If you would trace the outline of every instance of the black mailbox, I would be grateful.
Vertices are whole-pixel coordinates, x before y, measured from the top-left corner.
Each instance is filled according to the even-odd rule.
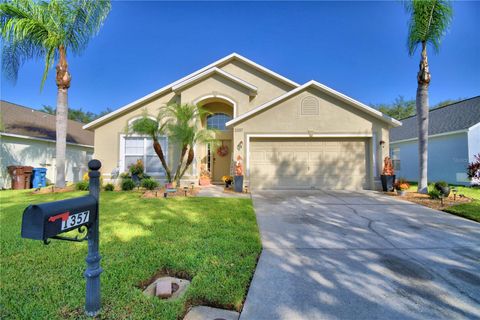
[[[83,226],[90,226],[97,218],[97,201],[95,197],[88,195],[81,197],[70,199],[28,206],[24,211],[22,221],[21,237],[26,238],[45,241],[49,238],[55,237],[59,234],[73,230]]]

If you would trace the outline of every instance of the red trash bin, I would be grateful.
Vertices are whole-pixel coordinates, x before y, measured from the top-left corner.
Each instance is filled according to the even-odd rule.
[[[8,166],[7,169],[12,178],[12,189],[18,190],[19,189],[30,189],[30,183],[31,175],[33,171],[33,167],[29,166]]]

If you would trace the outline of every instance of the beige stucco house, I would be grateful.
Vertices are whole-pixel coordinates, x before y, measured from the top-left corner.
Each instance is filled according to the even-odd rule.
[[[112,172],[118,168],[123,173],[136,159],[143,159],[147,173],[161,180],[165,175],[148,137],[126,136],[124,130],[128,123],[139,118],[145,110],[154,117],[160,107],[170,102],[197,104],[211,112],[203,122],[204,126],[220,130],[217,136],[221,144],[228,147],[228,154],[224,157],[216,153],[218,146],[196,145],[196,158],[192,169],[184,179],[197,183],[201,164],[209,168],[214,182],[219,182],[222,176],[232,174],[234,160],[240,155],[244,161],[245,173],[245,183],[252,189],[323,189],[371,189],[376,187],[384,157],[389,154],[389,129],[402,123],[368,106],[315,81],[310,81],[301,85],[278,74],[238,54],[234,53],[84,126],[85,129],[94,131],[94,156],[103,162],[102,173],[107,180]],[[165,136],[162,142],[170,161],[175,161],[179,151]]]

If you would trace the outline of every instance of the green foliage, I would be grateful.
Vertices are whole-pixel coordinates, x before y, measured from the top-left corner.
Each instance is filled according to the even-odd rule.
[[[110,183],[108,183],[104,186],[104,190],[107,191],[114,191],[115,187],[114,184]]]
[[[406,9],[410,16],[408,39],[408,44],[409,54],[413,55],[418,45],[423,43],[432,45],[436,52],[438,51],[440,46],[440,41],[447,31],[452,20],[453,12],[450,1],[446,0],[412,0],[406,2]]]
[[[121,184],[121,189],[124,191],[128,191],[132,190],[136,187],[135,183],[132,179],[128,178],[124,179],[122,179]]]
[[[201,303],[240,311],[261,250],[260,240],[251,199],[203,198],[184,198],[150,199],[141,198],[141,193],[102,192],[100,198],[100,225],[102,265],[102,319],[154,319],[171,320],[182,319],[188,307]],[[55,240],[48,246],[43,246],[40,241],[22,239],[19,235],[22,215],[18,213],[30,204],[70,198],[85,195],[85,192],[54,193],[31,195],[29,191],[0,191],[1,230],[0,235],[0,279],[1,287],[0,302],[2,319],[87,319],[83,310],[85,287],[83,276],[88,242],[76,243]],[[174,274],[183,275],[194,279],[183,298],[171,301],[144,297],[137,285],[149,279],[159,270],[167,270]],[[78,235],[75,230],[70,236]]]
[[[151,178],[146,178],[148,179],[143,179],[141,182],[141,186],[149,190],[153,190],[159,186],[159,184],[156,180]]]
[[[415,112],[416,107],[415,100],[409,99],[411,100],[405,100],[403,96],[398,96],[400,97],[395,98],[394,102],[388,104],[382,103],[384,104],[375,104],[371,106],[377,109],[381,112],[387,115],[396,119],[403,119],[415,115],[416,111]]]
[[[134,164],[133,164],[128,168],[131,175],[137,175],[139,176],[143,174],[144,172],[144,165],[142,160],[136,160],[138,161]]]
[[[77,109],[69,107],[68,112],[68,119],[84,123],[88,123],[106,114],[111,112],[111,109],[108,108],[98,114],[96,114],[92,112],[87,111],[83,111],[82,108]],[[56,115],[56,108],[47,105],[43,105],[40,111],[53,115]]]
[[[87,181],[81,181],[76,183],[75,188],[77,190],[84,191],[88,191],[89,189],[89,182]]]
[[[443,188],[448,187],[448,183],[444,181],[439,181],[434,184],[434,188],[438,190],[442,190],[440,189]]]
[[[19,69],[26,61],[43,57],[45,63],[41,86],[42,88],[48,73],[59,54],[60,47],[64,47],[68,51],[79,54],[85,49],[91,37],[97,33],[109,13],[111,5],[109,1],[73,0],[69,1],[59,0],[41,1],[27,0],[13,0],[0,3],[0,32],[3,39],[2,54],[2,65],[4,74],[13,80],[17,79]]]
[[[428,192],[428,196],[429,195],[431,199],[439,199],[441,196],[441,192],[439,190],[435,189],[432,189]]]

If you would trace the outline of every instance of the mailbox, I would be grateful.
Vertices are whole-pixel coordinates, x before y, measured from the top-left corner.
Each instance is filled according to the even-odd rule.
[[[45,241],[49,238],[55,237],[59,234],[73,230],[84,226],[89,227],[92,223],[96,221],[98,213],[98,207],[96,198],[91,195],[76,198],[28,206],[24,211],[22,220],[21,237],[26,238]]]

